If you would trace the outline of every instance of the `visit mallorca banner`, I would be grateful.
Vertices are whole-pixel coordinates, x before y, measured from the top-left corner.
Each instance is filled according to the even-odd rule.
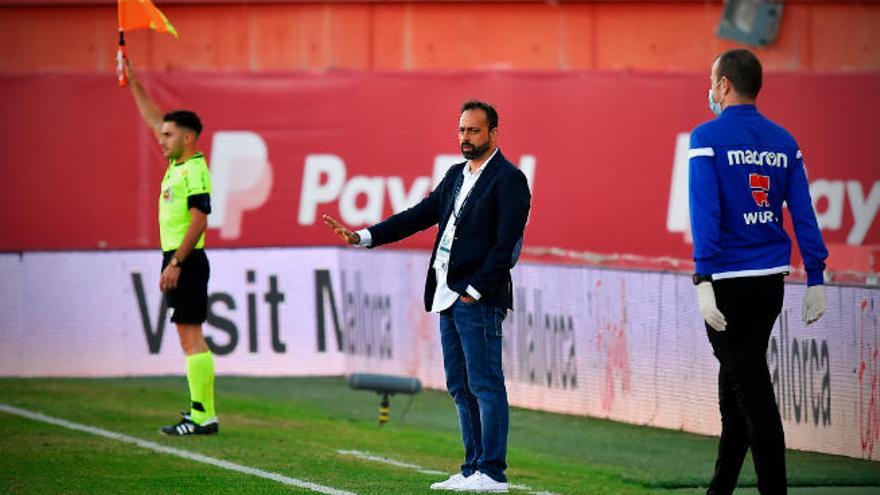
[[[524,263],[514,269],[514,308],[503,324],[503,365],[512,405],[715,435],[721,430],[717,404],[717,365],[701,321],[691,280],[684,274],[558,266]],[[420,251],[323,248],[210,249],[211,274],[206,339],[215,356],[218,375],[332,376],[365,371],[419,377],[428,388],[445,389],[437,316],[423,311],[422,295],[428,255]],[[158,288],[161,255],[153,251],[108,252],[48,252],[0,255],[0,376],[127,376],[184,374],[186,362]],[[828,285],[828,312],[818,323],[806,327],[799,318],[805,286],[787,283],[783,309],[769,341],[767,360],[789,447],[877,460],[880,410],[880,325],[880,289]]]

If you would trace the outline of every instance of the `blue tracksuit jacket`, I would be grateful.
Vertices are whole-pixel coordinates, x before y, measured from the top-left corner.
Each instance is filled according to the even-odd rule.
[[[734,105],[726,108],[718,118],[698,126],[691,134],[689,157],[689,202],[696,272],[718,279],[785,273],[789,271],[791,240],[783,228],[782,205],[786,204],[791,215],[797,240],[803,257],[809,285],[822,284],[827,253],[810,199],[808,182],[801,152],[794,138],[783,128],[760,114],[754,105]]]

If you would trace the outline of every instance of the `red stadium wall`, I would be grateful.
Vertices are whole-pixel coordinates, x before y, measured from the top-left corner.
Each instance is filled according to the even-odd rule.
[[[209,156],[215,185],[210,246],[305,246],[335,243],[318,220],[326,212],[355,225],[375,222],[425,196],[443,165],[459,160],[455,129],[460,101],[474,96],[495,102],[501,112],[501,150],[530,175],[534,205],[526,236],[528,246],[687,259],[691,248],[682,232],[687,230],[672,211],[685,193],[673,179],[682,134],[711,117],[705,99],[705,76],[646,73],[573,72],[552,74],[479,72],[406,74],[397,72],[276,75],[220,74],[144,74],[143,80],[162,108],[189,107],[197,110],[208,125],[200,143]],[[8,118],[2,121],[5,193],[0,196],[0,250],[153,248],[157,245],[156,202],[165,165],[151,134],[141,122],[131,98],[104,75],[0,76],[0,92]],[[828,243],[858,252],[880,244],[880,176],[873,148],[880,108],[880,74],[768,74],[760,107],[797,137],[805,156],[814,196]],[[420,235],[402,246],[429,248],[431,235]]]
[[[706,66],[719,52],[736,45],[715,35],[722,8],[721,0],[558,2],[526,1],[509,2],[315,1],[156,0],[180,32],[180,39],[143,32],[130,33],[130,50],[137,65],[154,70],[172,70],[261,72],[312,70],[457,70],[465,69],[590,70],[638,69],[706,72]],[[0,72],[26,73],[50,70],[111,73],[116,41],[116,2],[109,0],[0,0]],[[769,70],[799,71],[880,70],[880,2],[785,0],[779,36],[775,43],[757,51]]]
[[[337,213],[350,201],[353,218],[389,214],[430,186],[436,164],[455,154],[455,109],[462,99],[477,96],[498,103],[502,113],[503,149],[513,161],[534,167],[535,209],[527,236],[532,255],[547,247],[602,253],[629,253],[644,258],[690,258],[690,247],[682,233],[681,192],[672,178],[679,136],[708,117],[704,99],[709,61],[733,44],[714,35],[723,8],[720,1],[481,2],[156,0],[181,33],[180,39],[148,32],[128,33],[130,55],[163,107],[193,107],[203,116],[208,128],[202,142],[220,182],[209,238],[213,246],[316,245],[332,242],[318,226],[301,219],[308,157],[331,154],[343,164],[345,176],[338,191],[319,182],[312,188],[335,197],[316,205],[316,213]],[[163,165],[126,92],[114,87],[113,66],[116,38],[115,2],[111,0],[0,0],[0,104],[8,117],[3,123],[5,195],[0,196],[0,250],[138,248],[156,246],[154,201]],[[795,133],[805,151],[818,207],[832,253],[829,265],[838,271],[875,272],[880,240],[877,224],[880,173],[868,147],[877,134],[877,95],[880,58],[880,2],[786,0],[778,41],[757,51],[768,72],[761,108]],[[254,133],[244,137],[250,159],[271,164],[263,168],[217,162],[214,134],[233,139],[219,144],[234,148],[235,130]],[[426,248],[430,240],[424,236],[403,245]],[[589,228],[565,228],[572,217]],[[335,164],[313,161],[312,171]]]

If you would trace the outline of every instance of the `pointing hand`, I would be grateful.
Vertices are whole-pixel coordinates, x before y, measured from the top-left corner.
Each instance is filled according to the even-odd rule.
[[[328,215],[323,215],[322,217],[325,225],[332,230],[343,241],[351,245],[356,245],[360,243],[360,236],[356,233],[351,231],[338,221]]]

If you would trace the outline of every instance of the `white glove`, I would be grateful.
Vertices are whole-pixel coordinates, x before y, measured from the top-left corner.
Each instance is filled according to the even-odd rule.
[[[715,330],[720,332],[726,330],[726,320],[724,316],[717,307],[713,287],[711,282],[702,282],[697,285],[697,290],[699,310],[702,317],[707,324]]]
[[[826,298],[824,285],[815,285],[807,288],[803,303],[802,316],[803,321],[808,325],[817,321],[822,317],[826,310]]]

